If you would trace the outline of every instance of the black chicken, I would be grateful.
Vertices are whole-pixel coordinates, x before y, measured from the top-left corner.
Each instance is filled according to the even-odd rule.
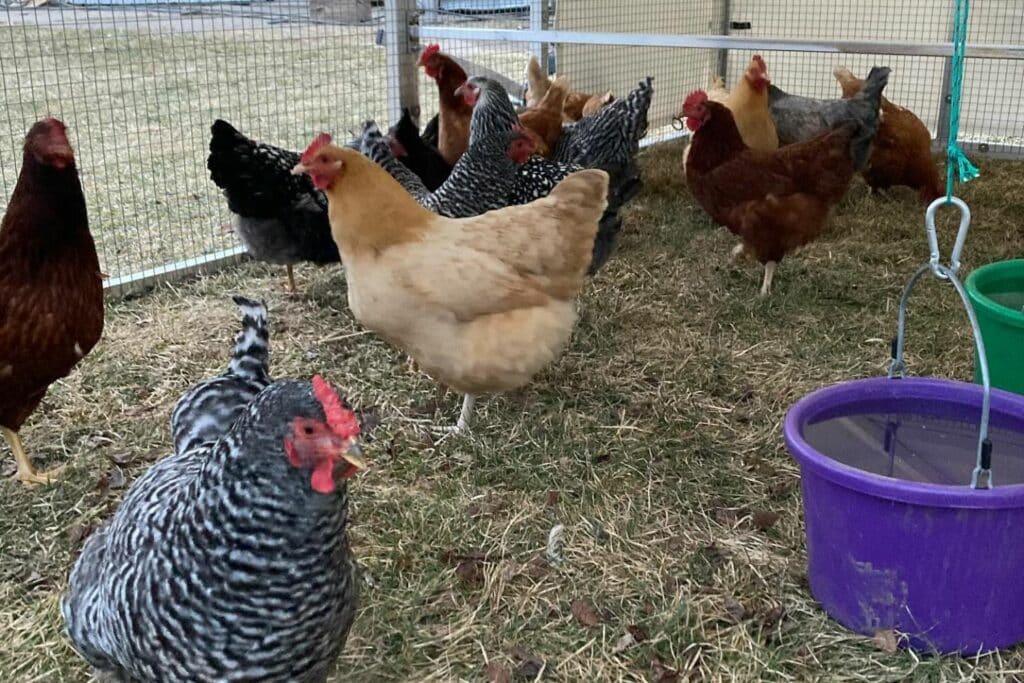
[[[290,291],[296,291],[292,264],[303,262],[322,264],[340,262],[340,257],[330,232],[326,198],[305,176],[293,176],[290,171],[299,161],[299,153],[251,140],[225,121],[217,119],[213,124],[207,165],[214,183],[223,190],[233,217],[233,227],[248,251],[258,260],[286,266]]]

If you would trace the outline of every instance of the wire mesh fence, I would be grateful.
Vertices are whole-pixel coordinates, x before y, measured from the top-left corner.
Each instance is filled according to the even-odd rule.
[[[502,75],[513,97],[521,96],[529,57],[538,56],[550,70],[567,76],[574,90],[622,95],[648,74],[656,78],[649,141],[663,140],[674,134],[669,125],[685,94],[720,74],[730,86],[741,74],[754,49],[733,49],[726,43],[682,49],[659,46],[610,46],[586,37],[591,33],[626,33],[657,44],[667,36],[758,38],[773,82],[787,91],[823,98],[840,95],[831,71],[842,64],[861,76],[875,63],[894,68],[886,96],[916,112],[935,135],[942,135],[947,60],[940,56],[857,54],[786,49],[785,40],[888,42],[897,45],[950,42],[952,0],[876,0],[838,5],[817,0],[695,0],[685,3],[663,0],[390,0],[386,5],[368,0],[294,0],[166,3],[161,0],[70,0],[70,4],[0,7],[0,88],[5,103],[0,119],[0,209],[17,181],[22,135],[44,113],[59,116],[70,125],[103,267],[116,284],[137,280],[140,271],[167,278],[191,265],[240,251],[223,197],[208,177],[206,159],[211,122],[222,117],[253,138],[298,150],[320,129],[344,135],[369,117],[389,125],[403,98],[418,96],[423,123],[438,110],[436,86],[415,68],[416,26],[421,44],[438,41],[470,71]],[[1024,59],[969,59],[960,134],[965,141],[1005,145],[1004,152],[1024,159]],[[972,6],[969,45],[1024,46],[1024,16],[1018,0],[992,0]],[[580,42],[551,41],[537,31],[572,32]]]

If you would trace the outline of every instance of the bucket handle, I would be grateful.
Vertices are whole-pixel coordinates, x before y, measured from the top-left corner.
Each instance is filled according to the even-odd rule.
[[[960,257],[970,225],[971,214],[967,204],[957,197],[935,199],[926,210],[925,221],[926,233],[930,249],[930,260],[913,274],[903,290],[899,307],[897,336],[894,341],[889,372],[889,378],[903,378],[906,372],[904,357],[907,309],[911,293],[922,276],[930,271],[939,279],[951,281],[962,301],[969,320],[977,352],[977,359],[981,372],[983,388],[983,398],[976,463],[970,482],[972,488],[993,488],[991,465],[992,444],[988,437],[990,413],[991,387],[985,346],[975,312],[965,289],[957,276],[960,266]],[[949,204],[960,209],[961,219],[949,266],[942,264],[934,220],[935,213],[939,206]]]

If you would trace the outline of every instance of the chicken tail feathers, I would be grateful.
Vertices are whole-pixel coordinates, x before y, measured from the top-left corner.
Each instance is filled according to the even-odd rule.
[[[891,70],[887,67],[873,67],[865,80],[864,86],[859,93],[849,100],[852,110],[855,114],[852,119],[857,125],[857,130],[850,143],[850,154],[855,170],[860,170],[865,166],[868,160],[872,141],[877,132],[880,120],[879,116],[882,92],[887,84],[889,75]]]
[[[236,295],[232,299],[240,308],[242,315],[242,326],[235,340],[235,346],[229,365],[228,374],[246,378],[259,382],[267,382],[269,377],[269,336],[266,307],[260,302]]]

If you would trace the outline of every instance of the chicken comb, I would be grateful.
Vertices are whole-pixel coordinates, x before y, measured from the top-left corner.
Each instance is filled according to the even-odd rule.
[[[767,74],[767,68],[765,60],[763,59],[761,55],[753,55],[752,59],[757,65],[763,74]]]
[[[321,405],[324,411],[328,425],[334,433],[345,439],[354,438],[360,433],[360,427],[358,419],[353,411],[345,406],[332,386],[319,375],[315,375],[312,379],[314,395]]]
[[[419,60],[419,65],[424,66],[429,59],[440,53],[440,45],[437,43],[430,44],[422,50]]]
[[[300,158],[300,163],[305,164],[310,163],[313,159],[323,148],[332,143],[333,138],[329,133],[322,132],[312,141]]]
[[[708,99],[707,93],[704,91],[699,89],[690,93],[685,99],[683,107],[683,111],[686,115],[690,115],[688,112],[705,103]]]

